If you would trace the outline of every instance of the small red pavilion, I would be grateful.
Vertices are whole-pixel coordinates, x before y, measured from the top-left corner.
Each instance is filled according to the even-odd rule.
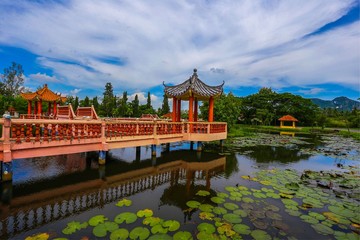
[[[298,120],[292,116],[290,115],[286,115],[278,119],[280,122],[280,128],[296,128],[296,127],[295,123],[299,121]],[[291,125],[286,125],[285,122],[291,122]]]
[[[173,99],[172,118],[172,122],[179,122],[181,118],[181,100],[189,101],[188,122],[196,122],[198,119],[198,101],[209,101],[209,108],[208,121],[213,123],[213,117],[214,99],[222,95],[224,82],[220,85],[216,86],[210,86],[202,82],[198,77],[197,73],[197,69],[194,69],[193,75],[189,79],[182,83],[178,85],[174,86],[168,86],[164,84],[165,88],[164,91],[167,97],[171,97]]]
[[[56,117],[57,109],[57,104],[59,103],[63,103],[66,101],[66,97],[62,97],[61,94],[57,94],[52,91],[48,88],[47,84],[44,84],[43,88],[40,89],[35,92],[23,93],[21,93],[21,95],[28,103],[28,110],[27,114],[30,115],[36,115],[40,116],[43,115],[42,104],[44,102],[48,102],[48,110],[47,115],[50,116],[51,114]],[[34,102],[34,108],[32,108],[32,102]]]

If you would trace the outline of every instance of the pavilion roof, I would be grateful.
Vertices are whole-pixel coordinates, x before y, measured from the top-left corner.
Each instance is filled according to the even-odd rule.
[[[210,98],[211,97],[217,97],[221,95],[223,91],[223,89],[224,81],[221,85],[215,86],[210,86],[201,81],[198,77],[196,68],[195,70],[194,68],[194,72],[193,74],[189,79],[182,83],[178,85],[174,86],[168,86],[164,84],[165,88],[164,91],[167,97],[177,97],[175,98],[186,100],[187,98],[188,100],[191,95],[198,98],[200,100],[206,100]]]
[[[298,122],[298,120],[292,116],[290,115],[286,115],[278,119],[280,121],[289,121]]]
[[[52,91],[48,88],[47,84],[45,84],[43,88],[40,89],[35,92],[26,93],[22,93],[20,94],[24,99],[32,101],[33,100],[41,100],[49,102],[54,102],[52,101],[60,102],[64,102],[66,101],[66,97],[63,97],[59,94],[57,94]]]

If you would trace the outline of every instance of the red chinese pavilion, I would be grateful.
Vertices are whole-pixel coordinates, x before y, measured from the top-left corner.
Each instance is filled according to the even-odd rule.
[[[197,69],[194,69],[194,73],[189,79],[182,83],[178,85],[174,86],[168,86],[164,84],[165,88],[164,91],[167,97],[173,98],[173,102],[172,121],[176,122],[177,121],[179,122],[181,118],[181,100],[189,101],[188,122],[196,122],[198,119],[198,101],[209,101],[209,108],[208,121],[213,123],[213,117],[214,99],[222,95],[224,82],[218,86],[210,86],[201,81],[198,77],[197,73]]]

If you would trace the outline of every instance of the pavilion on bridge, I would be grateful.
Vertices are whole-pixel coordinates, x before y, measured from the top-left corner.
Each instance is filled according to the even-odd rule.
[[[197,122],[198,118],[198,101],[209,101],[208,121],[213,122],[214,110],[213,112],[214,104],[214,99],[221,96],[223,89],[224,81],[221,85],[215,86],[210,86],[201,81],[198,77],[197,73],[197,69],[194,69],[194,73],[189,79],[182,83],[178,85],[174,86],[168,86],[164,84],[165,88],[164,91],[167,97],[173,98],[172,119],[173,122],[180,122],[181,116],[181,100],[189,101],[188,122]]]
[[[61,94],[57,94],[52,91],[49,89],[47,84],[44,84],[43,88],[40,89],[34,92],[23,93],[19,94],[28,102],[28,110],[27,112],[28,116],[32,115],[39,116],[48,115],[46,116],[51,116],[51,115],[55,117],[57,113],[57,104],[61,104],[65,102],[66,101],[66,97],[61,96]],[[43,111],[42,106],[42,105],[43,102],[48,102],[48,107],[46,115]],[[34,107],[32,107],[32,102],[34,102]]]

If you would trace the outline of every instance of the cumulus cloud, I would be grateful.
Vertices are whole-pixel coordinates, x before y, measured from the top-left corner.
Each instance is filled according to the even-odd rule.
[[[32,81],[33,80],[43,83],[44,81],[44,83],[53,82],[59,83],[60,81],[54,76],[50,76],[44,73],[39,73],[39,72],[35,74],[30,74],[29,77]]]
[[[25,49],[39,56],[38,63],[45,68],[51,69],[57,79],[62,79],[62,83],[77,88],[103,88],[106,82],[113,82],[114,89],[134,91],[159,85],[163,82],[176,84],[185,80],[192,72],[192,68],[198,68],[199,77],[211,85],[216,85],[225,80],[227,86],[263,86],[278,88],[293,86],[306,87],[312,84],[332,83],[345,85],[351,87],[358,87],[359,71],[358,64],[360,60],[358,49],[360,30],[359,22],[319,34],[311,35],[323,26],[340,18],[355,4],[357,0],[309,1],[297,0],[287,1],[162,1],[155,4],[150,1],[107,1],[83,0],[58,2],[54,1],[40,3],[36,1],[12,0],[3,0],[0,4],[0,43]]]
[[[298,92],[303,94],[306,95],[316,95],[322,92],[325,92],[325,89],[321,88],[312,88],[310,89],[304,89],[298,90]]]
[[[70,95],[72,96],[76,96],[82,89],[74,89],[70,91]]]
[[[136,92],[128,96],[128,101],[130,102],[134,100],[136,95],[138,96],[139,101],[140,105],[146,104],[147,103],[147,99],[148,93],[142,92]],[[161,107],[163,99],[153,94],[150,94],[151,102],[152,107],[156,110],[157,108]]]

